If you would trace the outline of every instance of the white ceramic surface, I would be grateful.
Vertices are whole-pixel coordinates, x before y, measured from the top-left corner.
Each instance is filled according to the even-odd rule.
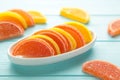
[[[65,60],[69,59],[84,53],[90,49],[90,47],[91,49],[94,44],[96,39],[96,37],[95,33],[91,32],[93,37],[92,41],[89,43],[80,48],[67,52],[63,54],[61,54],[54,56],[39,58],[25,58],[13,56],[11,52],[12,47],[17,43],[17,42],[10,46],[10,48],[8,50],[8,56],[11,62],[15,64],[24,65],[41,65],[50,64]]]

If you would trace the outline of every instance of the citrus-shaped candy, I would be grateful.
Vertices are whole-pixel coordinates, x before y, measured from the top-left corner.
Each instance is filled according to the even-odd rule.
[[[90,31],[89,30],[85,25],[78,22],[66,22],[65,24],[71,25],[72,26],[81,32],[84,38],[85,42],[85,43],[89,43],[92,39],[92,36]]]
[[[76,40],[77,45],[76,49],[77,48],[81,47],[85,45],[85,41],[82,34],[75,28],[69,25],[65,24],[61,25],[58,25],[54,27],[60,28],[64,30],[70,34],[71,34],[74,39]]]
[[[9,17],[2,19],[1,18],[0,22],[9,22],[17,25],[18,26],[24,31],[24,29],[22,25],[20,25],[22,24],[18,22],[20,21],[15,21],[17,20],[13,18],[11,21],[11,18],[7,18]]]
[[[54,55],[60,54],[60,52],[61,54],[60,49],[57,43],[51,38],[45,35],[33,35],[28,38],[33,39],[38,38],[43,39],[51,45],[55,51],[55,54]]]
[[[19,9],[13,9],[9,11],[11,11],[17,13],[22,16],[25,20],[28,26],[32,26],[35,25],[34,21],[31,15],[27,12],[23,10]]]
[[[63,39],[65,45],[67,50],[65,51],[67,52],[71,50],[71,45],[69,41],[64,35],[60,33],[56,30],[52,29],[48,29],[56,33],[60,36],[61,39]]]
[[[0,40],[3,40],[11,38],[20,36],[24,34],[24,30],[20,27],[19,26],[19,25],[9,22],[5,21],[1,21],[0,24]]]
[[[110,24],[109,22],[108,28],[108,32],[111,36],[115,36],[120,35],[120,19],[115,19],[117,20],[113,20]]]
[[[78,21],[84,23],[88,23],[90,17],[89,16],[87,12],[81,9],[77,8],[62,8],[61,12],[60,10],[60,15],[70,19]]]
[[[23,17],[18,14],[14,12],[8,11],[4,11],[6,12],[1,12],[0,15],[0,21],[5,20],[13,20],[17,22],[18,23],[19,22],[25,30],[27,28],[27,24],[24,19]]]
[[[69,50],[67,42],[65,38],[59,33],[49,29],[44,29],[46,30],[41,30],[34,33],[34,35],[39,35],[40,34],[48,36],[54,40],[58,45],[60,49],[61,53],[67,52]]]
[[[51,29],[58,32],[67,38],[70,44],[71,50],[72,50],[76,49],[77,45],[76,41],[75,40],[72,36],[72,35],[62,29],[58,28],[54,28],[56,27],[52,28]]]
[[[120,68],[113,64],[105,61],[97,60],[92,60],[94,61],[89,61],[84,63],[83,66],[83,71],[87,73],[100,78],[100,80],[120,80]]]
[[[32,11],[28,11],[28,12],[33,18],[35,23],[37,24],[46,23],[47,20],[45,16],[41,13],[40,12],[31,10]]]
[[[53,56],[55,52],[54,51],[54,50],[45,40],[36,38],[34,39],[26,39],[21,41],[16,44],[12,50],[12,54],[15,56],[22,57],[33,58],[44,57]]]

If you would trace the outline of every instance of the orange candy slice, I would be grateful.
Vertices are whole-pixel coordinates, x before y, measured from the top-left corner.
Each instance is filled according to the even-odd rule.
[[[61,54],[60,49],[57,43],[51,38],[45,35],[33,35],[29,37],[29,39],[33,39],[38,38],[42,39],[49,43],[55,51],[55,54],[54,55],[60,54],[60,52]]]
[[[34,35],[39,35],[40,34],[48,36],[54,40],[58,45],[60,49],[61,53],[63,53],[69,51],[69,47],[70,48],[68,44],[66,39],[59,33],[52,30],[46,29],[48,30],[41,30],[34,33]]]
[[[108,62],[97,60],[92,60],[94,61],[89,61],[84,63],[83,66],[83,71],[94,76],[101,78],[101,80],[120,80],[120,68],[119,68],[116,66]]]
[[[64,24],[62,25],[58,25],[54,27],[56,27],[64,30],[70,34],[71,36],[72,34],[72,36],[76,41],[77,45],[76,49],[77,48],[81,47],[85,45],[85,42],[81,33],[75,28],[69,25]]]
[[[17,46],[16,44],[12,51],[12,53],[14,56],[23,57],[31,58],[44,57],[53,56],[55,52],[54,51],[54,50],[45,40],[41,39],[27,39],[23,40],[18,43],[17,42]]]
[[[69,38],[67,38],[62,34],[58,32],[58,31],[51,28],[50,30],[55,32],[56,33],[60,35],[61,39],[63,39],[65,45],[67,50],[65,51],[67,52],[71,50],[71,45],[68,39]]]
[[[31,11],[33,10],[27,12],[33,17],[35,23],[37,24],[41,24],[46,23],[47,20],[43,14],[37,11]]]
[[[0,24],[0,40],[3,40],[11,38],[20,36],[24,34],[24,32],[23,28],[19,27],[19,25],[9,22],[3,21],[1,21]]]
[[[111,36],[115,36],[120,35],[120,19],[119,19],[112,21],[108,26],[108,32]]]
[[[77,8],[62,8],[60,12],[60,15],[70,19],[78,21],[84,23],[88,23],[90,17],[89,16],[87,12],[81,9]]]
[[[71,36],[72,35],[67,32],[59,28],[52,28],[50,29],[58,32],[64,36],[66,37],[70,44],[71,50],[72,50],[76,49],[77,45],[75,39]]]
[[[22,16],[25,20],[28,26],[34,26],[35,24],[33,19],[31,15],[27,12],[23,10],[19,9],[13,9],[9,11],[11,11],[17,13]]]
[[[92,40],[92,36],[90,31],[89,30],[85,25],[78,22],[67,22],[64,24],[70,25],[77,29],[77,31],[78,29],[80,33],[82,33],[84,39],[86,44],[90,42]]]
[[[5,20],[10,20],[20,24],[25,30],[27,27],[27,25],[23,17],[18,14],[14,12],[8,11],[0,13],[0,21]]]

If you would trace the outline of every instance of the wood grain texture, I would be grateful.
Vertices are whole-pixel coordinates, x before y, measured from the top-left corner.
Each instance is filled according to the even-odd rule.
[[[37,10],[49,15],[53,14],[54,15],[58,15],[59,13],[59,9],[60,11],[61,7],[77,7],[82,8],[89,12],[90,14],[101,15],[118,15],[120,14],[120,10],[119,5],[120,1],[118,0],[96,0],[98,1],[94,0],[90,1],[86,0],[63,0],[65,1],[59,0],[52,0],[52,3],[51,0],[46,0],[42,1],[38,0],[31,0],[33,1],[25,0],[26,1],[22,0],[14,0],[16,1],[8,0],[6,1],[2,0],[1,3],[1,5],[0,10],[3,11],[13,8],[19,8],[23,9],[28,10],[32,9]]]
[[[26,30],[24,35],[21,37],[16,38],[8,40],[2,41],[0,43],[0,80],[27,80],[25,79],[34,80],[74,80],[72,79],[79,80],[100,80],[96,78],[87,74],[83,73],[81,68],[83,63],[89,60],[99,59],[100,60],[105,60],[110,62],[118,66],[120,66],[120,36],[114,37],[114,38],[109,36],[107,32],[107,28],[109,23],[113,20],[119,18],[120,18],[120,4],[119,6],[120,0],[73,0],[51,0],[42,0],[44,1],[36,0],[14,0],[16,1],[10,0],[2,0],[0,3],[1,3],[0,12],[15,8],[18,8],[26,10],[37,10],[41,12],[46,15],[47,20],[47,24],[37,25]],[[42,29],[50,28],[54,26],[68,21],[73,21],[68,19],[67,19],[59,15],[60,9],[63,7],[76,7],[84,9],[90,14],[90,22],[87,24],[86,25],[89,29],[96,33],[97,37],[96,43],[95,44],[92,49],[86,52],[86,53],[73,58],[65,61],[53,64],[41,66],[21,66],[12,64],[9,60],[7,55],[7,51],[10,45],[22,38],[26,37],[30,35],[34,32],[39,30]]]
[[[17,80],[15,79],[20,80],[24,80],[22,79],[27,80],[89,80],[87,79],[92,80],[99,80],[99,79],[92,77],[87,77],[89,78],[83,77],[76,77],[66,76],[68,77],[60,76],[62,77],[56,76],[54,76],[50,77],[52,76],[48,77],[34,77],[28,76],[30,77],[23,76],[25,77],[1,77],[0,80]]]

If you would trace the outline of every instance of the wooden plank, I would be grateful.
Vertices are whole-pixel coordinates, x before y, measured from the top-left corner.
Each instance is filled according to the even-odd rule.
[[[67,76],[61,77],[57,76],[59,77],[53,76],[51,78],[51,76],[37,77],[33,77],[29,76],[27,77],[0,77],[0,80],[89,80],[87,79],[92,80],[99,80],[99,79],[92,77],[75,77]]]
[[[120,0],[89,0],[91,1],[85,0],[56,0],[52,0],[54,3],[51,2],[51,0],[42,0],[44,1],[36,0],[31,0],[33,1],[25,0],[14,0],[16,1],[8,0],[2,0],[1,3],[0,12],[5,11],[11,9],[18,8],[26,10],[37,10],[41,12],[46,15],[47,19],[48,19],[47,24],[39,25],[37,25],[26,30],[24,35],[21,37],[8,40],[0,42],[0,80],[27,80],[25,79],[34,80],[67,80],[65,79],[71,80],[75,79],[76,80],[100,80],[87,74],[82,72],[82,64],[87,61],[97,59],[108,61],[118,66],[120,66],[119,59],[120,47],[120,36],[115,37],[113,38],[108,35],[107,32],[108,23],[113,20],[119,18],[120,18],[120,10],[119,6]],[[89,24],[86,24],[87,27],[91,30],[97,34],[97,39],[96,43],[93,48],[84,54],[78,56],[68,60],[53,64],[40,66],[23,66],[11,64],[7,56],[7,50],[11,44],[20,39],[26,37],[30,35],[34,32],[40,29],[50,28],[58,24],[60,24],[69,21],[73,21],[59,16],[59,14],[61,7],[76,7],[81,8],[87,11],[90,15],[91,19]]]
[[[16,1],[7,0],[7,2],[4,0],[2,0],[1,3],[1,5],[0,10],[3,11],[10,9],[17,8],[19,8],[27,10],[31,10],[31,9],[40,11],[44,13],[45,14],[53,15],[55,14],[59,14],[59,12],[62,6],[63,7],[76,7],[84,9],[90,13],[91,14],[97,14],[97,15],[99,14],[100,15],[104,14],[109,15],[107,14],[114,15],[118,15],[120,14],[120,10],[119,6],[120,0],[105,0],[107,1],[101,0],[89,0],[91,1],[85,0],[63,0],[65,1],[59,0],[52,0],[54,3],[51,2],[51,0],[46,0],[42,1],[36,0],[32,1],[24,0],[14,0]]]

